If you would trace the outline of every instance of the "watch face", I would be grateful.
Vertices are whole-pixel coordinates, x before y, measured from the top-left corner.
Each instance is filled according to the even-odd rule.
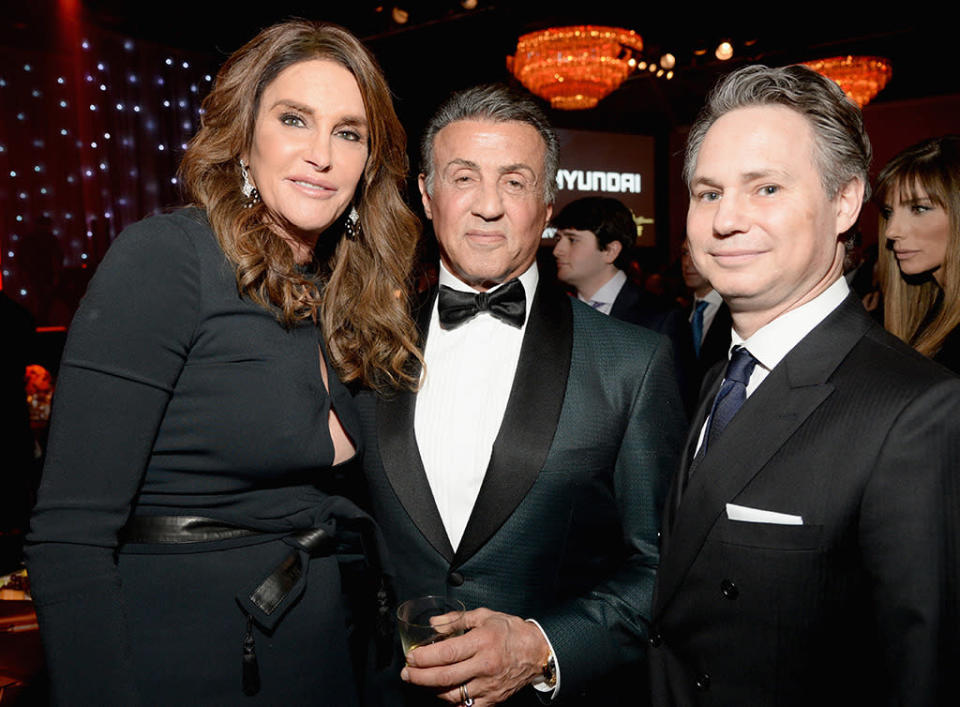
[[[556,683],[556,666],[555,657],[551,654],[547,659],[542,669],[543,676],[549,687],[553,687]]]

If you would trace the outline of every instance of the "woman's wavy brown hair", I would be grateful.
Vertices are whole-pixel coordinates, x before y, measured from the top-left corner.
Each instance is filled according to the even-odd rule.
[[[408,165],[404,130],[396,115],[385,79],[372,55],[351,33],[335,25],[297,20],[268,27],[232,55],[220,69],[210,94],[203,100],[200,130],[191,141],[178,170],[187,199],[204,208],[226,256],[235,264],[238,291],[276,314],[285,327],[310,319],[321,324],[330,361],[344,381],[358,381],[379,390],[416,387],[420,357],[407,294],[419,232],[419,223],[402,198]],[[331,225],[317,243],[320,281],[298,270],[291,248],[275,232],[283,227],[283,219],[261,202],[247,209],[238,158],[250,149],[261,96],[268,85],[288,66],[312,59],[333,60],[354,75],[364,102],[369,132],[368,155],[362,178],[353,199],[363,229],[357,239],[342,238],[344,215]]]

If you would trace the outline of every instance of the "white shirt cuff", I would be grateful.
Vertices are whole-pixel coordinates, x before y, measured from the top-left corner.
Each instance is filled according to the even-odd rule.
[[[556,680],[553,686],[548,685],[545,679],[541,677],[534,680],[532,686],[537,690],[543,693],[551,693],[549,696],[550,700],[554,700],[559,693],[560,683],[560,666],[549,638],[540,624],[535,619],[526,619],[526,621],[534,624],[541,632],[548,646],[550,652],[548,656],[554,660]]]

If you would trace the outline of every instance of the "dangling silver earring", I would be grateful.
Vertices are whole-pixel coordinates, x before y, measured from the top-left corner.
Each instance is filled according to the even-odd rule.
[[[351,209],[345,224],[345,234],[348,239],[354,241],[358,240],[362,231],[359,219],[359,215],[354,205]]]
[[[249,208],[260,202],[260,196],[259,192],[252,182],[250,178],[248,167],[241,158],[240,162],[239,160],[243,182],[241,188],[243,195],[247,198],[247,202],[243,207]]]

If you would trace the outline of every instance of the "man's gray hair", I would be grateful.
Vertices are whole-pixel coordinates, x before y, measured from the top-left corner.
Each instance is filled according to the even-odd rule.
[[[433,155],[436,136],[445,127],[455,122],[465,120],[487,121],[499,123],[515,121],[525,123],[535,128],[543,140],[546,147],[543,170],[545,203],[551,204],[555,201],[557,190],[556,178],[559,164],[559,143],[556,133],[545,114],[531,98],[503,84],[489,84],[470,88],[454,93],[441,105],[428,124],[421,143],[421,170],[425,177],[425,185],[428,196],[433,194],[434,166]]]
[[[870,189],[868,174],[872,151],[869,139],[864,129],[861,111],[833,81],[802,65],[773,68],[762,65],[750,65],[738,69],[721,80],[713,89],[689,133],[683,171],[683,179],[689,187],[695,169],[699,151],[710,127],[723,115],[737,109],[757,106],[782,105],[795,111],[807,119],[814,133],[815,158],[823,187],[831,199],[835,198],[842,188],[856,177],[864,184],[864,201],[868,200]]]

